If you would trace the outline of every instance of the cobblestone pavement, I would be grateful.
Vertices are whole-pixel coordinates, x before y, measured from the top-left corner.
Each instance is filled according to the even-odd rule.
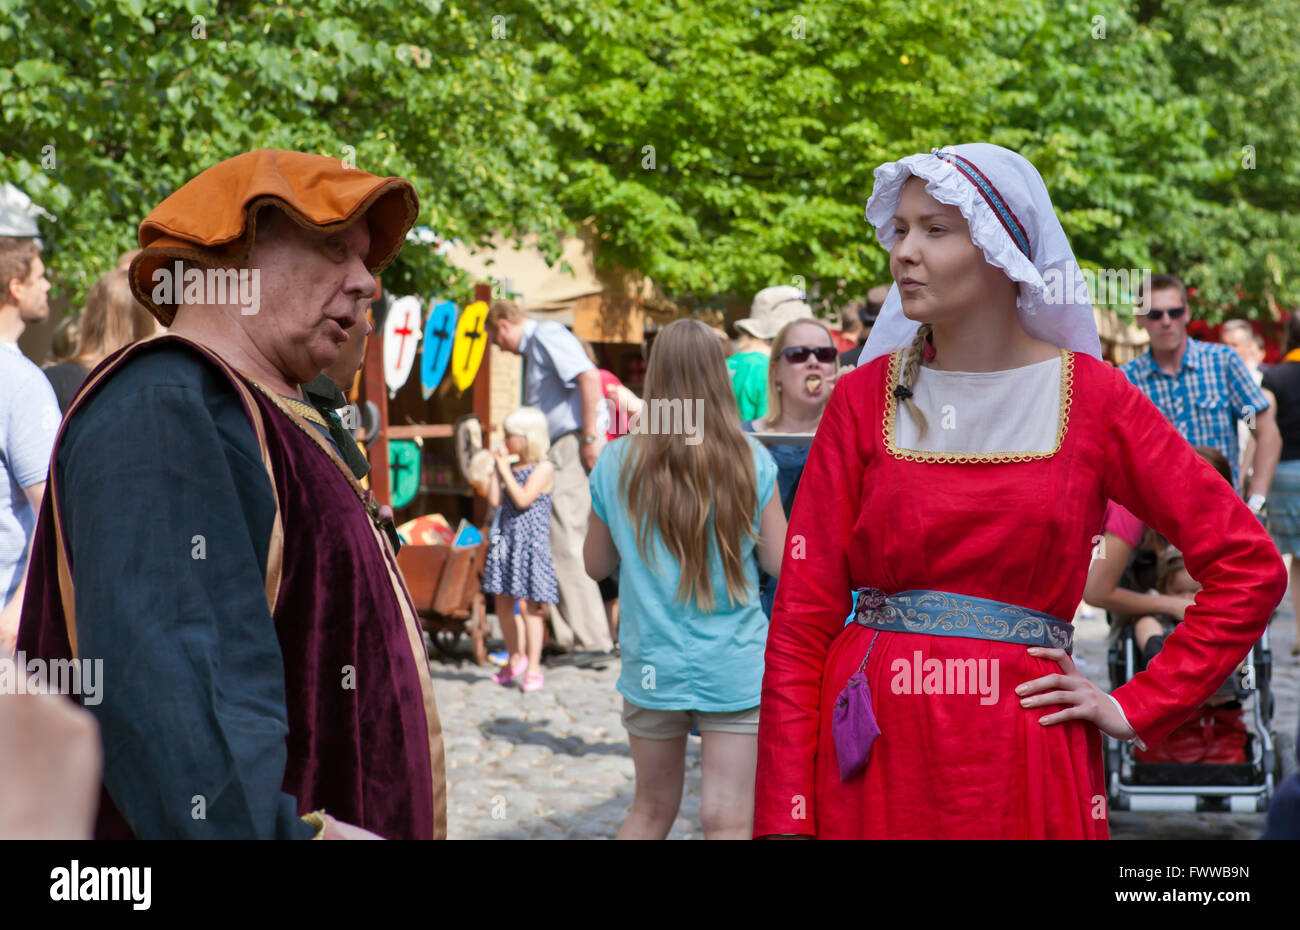
[[[524,695],[516,688],[503,688],[490,681],[495,667],[435,658],[430,665],[443,726],[447,758],[449,839],[513,839],[614,838],[633,798],[634,771],[620,717],[621,699],[614,688],[620,666],[616,657],[603,668],[547,667],[545,690]],[[1110,820],[1115,839],[1254,839],[1262,832],[1265,815],[1114,812]],[[1300,703],[1300,663],[1288,654],[1296,632],[1288,597],[1272,623],[1271,634],[1276,664],[1274,683],[1277,695],[1275,729],[1295,734]],[[700,743],[695,737],[688,739],[686,778],[682,807],[669,839],[699,839]],[[1105,688],[1105,620],[1078,617],[1076,654],[1086,675]]]

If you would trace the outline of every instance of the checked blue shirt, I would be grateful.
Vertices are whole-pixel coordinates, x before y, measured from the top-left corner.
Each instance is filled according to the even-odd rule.
[[[1191,444],[1210,446],[1223,453],[1232,467],[1235,486],[1239,486],[1238,468],[1240,456],[1236,422],[1268,408],[1268,401],[1239,356],[1229,346],[1190,339],[1177,376],[1170,376],[1159,369],[1149,351],[1122,366],[1121,371],[1144,393]]]

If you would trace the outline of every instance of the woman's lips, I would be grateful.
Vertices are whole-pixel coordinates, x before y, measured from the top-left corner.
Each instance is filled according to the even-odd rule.
[[[909,281],[898,284],[901,292],[911,293],[925,286],[921,282]]]
[[[808,394],[813,396],[817,395],[820,391],[823,381],[821,375],[808,375],[804,381],[805,389]]]

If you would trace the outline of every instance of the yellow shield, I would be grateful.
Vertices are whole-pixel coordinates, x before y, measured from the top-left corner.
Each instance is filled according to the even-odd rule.
[[[486,337],[484,327],[485,319],[489,309],[487,303],[479,301],[467,306],[462,313],[457,326],[451,361],[451,373],[457,389],[462,392],[472,384],[477,374],[486,349]]]

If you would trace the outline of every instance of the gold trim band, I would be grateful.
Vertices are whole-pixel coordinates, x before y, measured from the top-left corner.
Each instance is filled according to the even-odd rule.
[[[885,381],[885,398],[882,431],[885,448],[890,455],[907,461],[943,463],[990,463],[1023,462],[1053,457],[1061,449],[1068,424],[1073,390],[1074,352],[1061,348],[1060,398],[1055,446],[1048,452],[995,452],[991,453],[939,452],[901,448],[896,442],[896,412],[902,403],[892,395],[902,368],[903,348],[891,353]]]

